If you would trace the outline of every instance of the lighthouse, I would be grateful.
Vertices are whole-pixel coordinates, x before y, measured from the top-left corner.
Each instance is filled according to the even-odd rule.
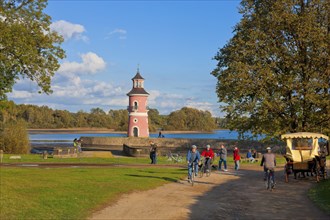
[[[150,94],[145,91],[144,86],[144,78],[140,74],[138,69],[136,75],[132,79],[133,83],[133,87],[131,91],[127,94],[129,97],[129,105],[127,109],[129,114],[128,130],[127,137],[149,137],[148,116],[147,98]]]

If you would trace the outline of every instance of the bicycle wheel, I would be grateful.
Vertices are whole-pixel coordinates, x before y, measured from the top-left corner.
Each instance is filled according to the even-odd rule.
[[[271,190],[271,176],[269,171],[268,173],[267,181],[268,185],[267,183],[267,189]]]
[[[200,169],[199,172],[199,177],[202,178],[204,174],[204,170],[205,168],[204,164],[203,164]]]
[[[206,175],[208,178],[211,174],[211,170],[210,170],[206,172]]]
[[[272,171],[270,174],[270,189],[272,192],[275,186],[275,182],[274,184],[273,177],[274,173]]]
[[[265,182],[265,187],[268,191],[269,188],[270,180],[269,176],[270,178],[269,171],[268,169],[266,173],[266,178],[264,182]]]
[[[191,179],[191,185],[193,186],[194,185],[194,181],[195,173],[194,165],[193,165]]]

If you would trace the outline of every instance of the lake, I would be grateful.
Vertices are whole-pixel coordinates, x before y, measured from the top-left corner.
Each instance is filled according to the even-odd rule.
[[[57,142],[55,143],[64,142],[71,142],[75,139],[83,136],[90,137],[127,137],[126,133],[63,133],[57,134],[59,133],[48,134],[50,133],[44,134],[29,134],[29,138],[31,143],[41,144],[42,143],[52,143]],[[171,133],[163,132],[164,138],[173,138],[194,139],[225,139],[238,140],[238,132],[234,131],[226,130],[216,130],[212,133]],[[153,133],[149,135],[152,138],[157,138],[159,133]],[[251,134],[246,134],[249,135]]]

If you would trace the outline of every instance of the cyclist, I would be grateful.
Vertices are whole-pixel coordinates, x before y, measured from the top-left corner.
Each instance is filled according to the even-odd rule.
[[[200,154],[198,150],[197,149],[196,145],[192,145],[191,148],[192,149],[188,151],[187,156],[188,170],[188,182],[192,182],[191,181],[192,172],[193,162],[195,166],[194,167],[195,176],[197,176],[198,172],[198,163],[200,160]]]
[[[264,167],[265,176],[264,177],[264,181],[268,180],[267,179],[267,171],[269,170],[273,173],[272,178],[272,179],[275,186],[275,176],[276,158],[274,152],[273,154],[270,147],[267,147],[267,153],[263,154],[262,160],[261,161],[261,165],[259,165]]]
[[[205,159],[204,163],[206,168],[206,172],[209,172],[210,168],[210,164],[211,165],[214,158],[214,153],[209,144],[208,146],[207,144],[206,149],[204,149],[201,155],[201,157],[202,155]]]

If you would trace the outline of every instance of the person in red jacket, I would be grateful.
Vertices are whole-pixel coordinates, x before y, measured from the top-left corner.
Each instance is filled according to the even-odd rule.
[[[206,149],[204,149],[201,155],[202,156],[205,158],[205,162],[204,162],[208,173],[210,169],[210,167],[214,158],[214,153],[209,144],[208,146],[207,144]]]
[[[233,157],[235,165],[235,170],[239,170],[239,162],[241,158],[239,153],[239,149],[236,147],[234,148]]]

